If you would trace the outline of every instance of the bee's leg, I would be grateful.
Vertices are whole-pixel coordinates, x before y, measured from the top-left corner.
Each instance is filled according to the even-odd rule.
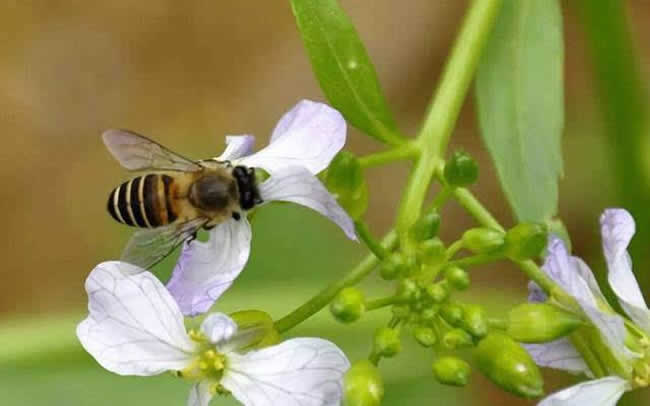
[[[208,231],[214,228],[216,225],[207,225],[203,227],[204,229],[204,230]]]
[[[187,241],[188,244],[191,244],[197,237],[198,230],[196,231],[194,231],[190,236]]]
[[[233,212],[232,214],[232,218],[237,221],[239,221],[241,218],[241,214],[238,212]]]

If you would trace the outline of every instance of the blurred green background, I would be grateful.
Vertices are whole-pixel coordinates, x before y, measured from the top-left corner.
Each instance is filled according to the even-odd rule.
[[[77,344],[73,331],[87,304],[82,282],[96,263],[118,257],[131,231],[111,220],[104,208],[110,189],[129,176],[107,153],[99,136],[108,127],[128,128],[151,137],[186,155],[202,159],[220,153],[224,134],[255,133],[263,146],[279,116],[301,98],[323,99],[309,66],[287,2],[237,2],[156,0],[97,2],[73,0],[39,1],[7,0],[0,7],[3,36],[0,45],[0,117],[3,145],[0,149],[0,217],[6,229],[0,235],[3,263],[0,287],[0,405],[184,405],[188,384],[167,376],[146,379],[117,377],[102,370]],[[561,214],[572,236],[575,250],[602,275],[597,219],[604,207],[626,204],[637,217],[639,230],[649,230],[650,144],[646,129],[647,99],[644,86],[650,64],[650,3],[643,1],[564,1],[566,56],[566,94],[567,122],[563,148],[567,168],[560,187]],[[335,227],[312,212],[291,206],[265,207],[255,219],[252,258],[245,272],[215,308],[226,311],[259,307],[278,318],[300,304],[327,283],[339,277],[364,254],[363,248],[344,239]],[[400,3],[388,0],[342,0],[373,58],[388,99],[405,134],[415,132],[468,2],[415,0]],[[535,404],[500,392],[476,372],[466,391],[437,385],[430,374],[430,354],[409,342],[402,356],[380,364],[387,381],[385,405],[449,405]],[[475,192],[505,225],[513,222],[477,130],[471,97],[464,109],[452,141],[477,157],[483,170]],[[525,279],[507,264],[472,271],[471,301],[484,304],[496,315],[525,297]],[[325,336],[339,343],[353,359],[368,355],[372,330],[388,316],[379,310],[351,327],[341,327],[324,311],[291,333]],[[407,165],[395,165],[367,172],[372,200],[367,219],[376,235],[385,232],[392,223]],[[444,214],[443,236],[449,241],[473,223],[453,203]],[[646,292],[650,289],[646,268],[649,240],[644,232],[634,242],[638,275]],[[351,128],[347,148],[359,154],[377,150],[380,146]],[[573,377],[547,372],[547,391],[572,383]],[[364,285],[379,295],[388,288],[371,277]],[[642,404],[650,395],[635,393],[625,398],[625,404]],[[235,404],[222,398],[214,404]],[[160,266],[170,268],[171,259]]]

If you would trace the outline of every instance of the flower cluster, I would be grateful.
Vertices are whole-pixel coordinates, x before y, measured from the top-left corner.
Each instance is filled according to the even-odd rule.
[[[100,263],[90,274],[86,282],[90,315],[78,325],[77,334],[83,346],[105,369],[118,374],[148,376],[170,371],[194,383],[187,404],[193,406],[206,406],[214,395],[229,393],[246,406],[302,404],[307,405],[339,405],[342,399],[344,374],[350,366],[347,358],[335,344],[319,338],[293,338],[278,344],[272,326],[239,325],[235,319],[219,312],[206,315],[198,330],[186,330],[183,317],[205,313],[230,286],[245,266],[250,253],[251,225],[245,217],[238,220],[230,219],[211,229],[208,242],[194,240],[183,244],[181,256],[166,287],[150,272],[131,264],[117,261]],[[249,135],[226,137],[227,148],[217,160],[264,170],[269,177],[258,186],[263,202],[280,201],[292,202],[311,208],[332,220],[352,239],[356,239],[353,221],[314,175],[326,168],[345,143],[346,123],[338,112],[325,104],[303,101],[282,117],[272,134],[270,146],[252,154],[254,138]]]

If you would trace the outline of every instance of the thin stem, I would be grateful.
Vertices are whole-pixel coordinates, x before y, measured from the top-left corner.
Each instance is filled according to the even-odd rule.
[[[449,259],[453,257],[455,255],[463,248],[463,244],[462,240],[457,240],[448,247],[446,251],[446,257]]]
[[[451,134],[457,120],[460,110],[473,77],[481,54],[503,0],[473,0],[453,47],[447,64],[441,78],[439,86],[430,105],[421,130],[416,141],[421,151],[420,157],[411,175],[402,200],[397,221],[400,238],[407,241],[408,230],[420,216],[422,205],[436,168],[442,160]]]
[[[368,228],[366,223],[360,220],[355,221],[355,228],[359,236],[369,249],[378,259],[382,260],[386,258],[389,254],[388,250],[377,241],[372,235]]]
[[[419,150],[411,141],[393,148],[364,156],[358,158],[361,166],[365,168],[379,166],[396,161],[416,158],[419,154]]]
[[[381,308],[395,304],[400,302],[401,298],[397,296],[393,295],[388,297],[380,298],[367,301],[365,307],[367,311],[375,310]]]
[[[505,231],[503,227],[499,223],[491,214],[473,195],[470,191],[465,188],[457,188],[453,190],[453,195],[460,205],[472,215],[481,225],[500,231]]]
[[[275,322],[275,328],[279,333],[283,333],[304,321],[319,311],[324,307],[344,288],[355,284],[361,280],[371,272],[379,262],[378,258],[373,254],[369,254],[355,267],[341,279],[331,284],[298,308],[288,314]],[[396,232],[391,230],[383,239],[381,244],[386,250],[390,251],[396,247],[398,241]]]
[[[506,330],[508,327],[508,323],[506,320],[499,318],[488,318],[487,321],[488,326],[495,329],[502,330]]]
[[[455,260],[450,261],[446,264],[449,266],[456,266],[461,268],[465,268],[479,265],[483,265],[489,263],[498,261],[504,258],[499,254],[480,254],[478,255],[469,256]]]
[[[441,190],[437,193],[432,202],[432,207],[438,210],[446,203],[451,195],[452,191],[452,189],[446,185],[444,185]]]

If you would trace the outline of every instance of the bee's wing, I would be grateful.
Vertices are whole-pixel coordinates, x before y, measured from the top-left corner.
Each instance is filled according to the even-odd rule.
[[[139,266],[144,269],[149,269],[167,256],[179,245],[189,238],[205,224],[209,221],[204,218],[198,218],[179,224],[172,224],[152,229],[144,229],[135,232],[123,252],[121,260],[128,263]]]
[[[171,151],[159,144],[145,137],[126,130],[111,129],[104,132],[102,135],[104,142],[111,154],[126,168],[130,170],[163,170],[193,172],[202,169],[201,165]]]

